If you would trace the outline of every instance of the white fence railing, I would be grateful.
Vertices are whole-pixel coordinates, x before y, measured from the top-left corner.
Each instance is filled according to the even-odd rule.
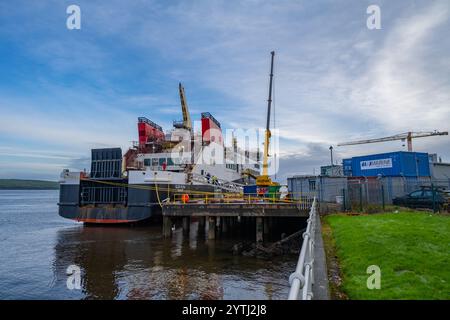
[[[316,223],[317,200],[314,197],[311,207],[308,220],[307,221],[307,226],[306,230],[303,234],[303,241],[298,261],[295,272],[290,275],[289,280],[290,285],[291,285],[288,298],[290,300],[311,300],[313,296],[312,287],[314,283],[314,274],[313,270],[314,258],[314,239]]]

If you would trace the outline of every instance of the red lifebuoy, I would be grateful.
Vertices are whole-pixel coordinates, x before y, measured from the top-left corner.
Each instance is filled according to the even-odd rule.
[[[189,200],[189,195],[187,194],[183,194],[181,197],[181,199],[183,203],[187,203]]]

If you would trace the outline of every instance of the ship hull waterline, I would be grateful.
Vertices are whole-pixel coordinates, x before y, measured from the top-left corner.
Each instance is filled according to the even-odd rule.
[[[60,190],[59,215],[64,218],[87,224],[128,224],[145,222],[153,218],[160,218],[162,215],[161,205],[163,200],[168,198],[167,192],[142,189],[138,189],[131,187],[129,188],[127,203],[123,204],[101,203],[80,205],[78,186],[72,185],[61,185]],[[180,194],[184,192],[189,194],[189,191],[200,192],[214,192],[214,187],[209,185],[178,185],[171,188],[171,199],[174,193]],[[139,185],[152,189],[155,185]]]

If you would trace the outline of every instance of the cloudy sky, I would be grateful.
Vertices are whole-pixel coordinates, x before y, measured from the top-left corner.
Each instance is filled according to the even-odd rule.
[[[280,180],[291,174],[311,173],[330,161],[328,147],[342,141],[380,137],[410,131],[450,130],[450,2],[446,0],[356,1],[95,1],[84,1],[1,1],[0,10],[0,178],[35,178],[56,180],[62,168],[81,169],[87,165],[92,147],[120,146],[124,149],[137,138],[136,117],[146,116],[169,130],[174,119],[181,119],[177,87],[179,80],[184,84],[192,117],[198,120],[200,112],[209,111],[227,128],[249,128],[264,126],[269,67],[270,51],[275,50],[275,127],[280,130]],[[335,148],[335,159],[376,152],[406,150],[401,140],[387,143]],[[439,154],[444,160],[450,162],[450,140],[448,136],[413,140],[414,150]],[[366,26],[367,8],[371,3],[381,7],[381,30],[369,30]],[[75,3],[81,7],[81,30],[68,30],[66,7]]]

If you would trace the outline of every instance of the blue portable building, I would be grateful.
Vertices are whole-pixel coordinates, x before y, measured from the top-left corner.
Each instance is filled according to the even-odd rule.
[[[355,157],[348,159],[343,159],[344,175],[349,176],[363,176],[367,177],[374,176],[392,176],[415,177],[426,177],[430,176],[430,170],[428,153],[398,151],[400,152],[396,152],[368,155]]]

